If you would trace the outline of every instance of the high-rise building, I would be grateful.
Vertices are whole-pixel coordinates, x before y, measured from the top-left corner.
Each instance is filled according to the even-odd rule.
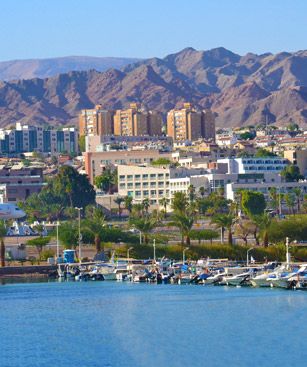
[[[160,113],[151,111],[148,111],[141,108],[140,104],[135,103],[131,103],[129,108],[125,110],[116,110],[114,117],[114,135],[129,136],[157,135],[161,135],[162,123],[162,117]]]
[[[195,140],[201,138],[210,139],[215,140],[215,123],[214,116],[210,110],[196,110],[191,103],[184,103],[183,109],[174,109],[168,112],[167,117],[167,135],[172,137],[174,141],[191,140]]]
[[[113,135],[113,111],[103,109],[101,105],[96,105],[94,109],[86,109],[82,110],[79,116],[79,127],[80,135]]]
[[[79,116],[79,125],[80,135],[85,135],[89,136],[94,135],[107,135],[128,136],[145,136],[143,135],[157,136],[161,135],[162,125],[162,116],[159,112],[153,111],[148,111],[142,108],[140,104],[136,103],[131,103],[128,109],[112,111],[103,109],[101,105],[97,105],[94,109],[88,109],[82,110]]]

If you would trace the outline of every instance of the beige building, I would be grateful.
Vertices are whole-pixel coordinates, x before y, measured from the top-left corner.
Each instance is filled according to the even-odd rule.
[[[141,203],[144,199],[148,199],[153,209],[153,208],[162,207],[160,200],[165,197],[168,201],[169,205],[175,192],[181,192],[188,193],[189,187],[192,184],[197,192],[201,186],[208,187],[208,181],[204,175],[205,170],[199,169],[174,168],[166,167],[155,167],[151,166],[147,167],[134,165],[134,166],[119,165],[118,168],[118,192],[121,197],[129,196],[133,198],[133,203]]]
[[[114,135],[128,136],[157,135],[161,135],[162,123],[162,116],[157,112],[143,110],[139,104],[135,103],[131,103],[129,108],[125,110],[116,110],[114,117]]]
[[[113,150],[115,151],[95,152],[84,152],[85,167],[85,171],[89,178],[91,183],[93,183],[96,176],[101,175],[105,168],[110,166],[143,164],[148,165],[154,160],[160,158],[164,158],[171,159],[171,153],[165,153],[161,154],[158,150]]]
[[[85,135],[113,135],[113,111],[103,109],[101,105],[96,105],[94,109],[86,109],[82,110],[79,116],[79,128],[80,136]]]
[[[307,177],[307,149],[298,150],[293,149],[291,150],[285,150],[284,153],[284,158],[288,159],[291,163],[299,167],[300,171],[300,173],[306,177]]]
[[[136,203],[141,202],[145,199],[149,199],[151,205],[159,205],[159,201],[164,197],[168,198],[169,194],[169,181],[170,169],[168,168],[149,167],[135,166],[131,167],[131,166],[120,165],[118,168],[118,192],[120,197],[128,196],[133,197],[133,201]]]
[[[185,103],[183,109],[174,109],[168,112],[167,117],[167,135],[172,137],[174,141],[191,140],[196,140],[200,138],[210,139],[215,140],[215,121],[214,116],[210,110],[205,110],[201,111],[194,108],[191,103]]]

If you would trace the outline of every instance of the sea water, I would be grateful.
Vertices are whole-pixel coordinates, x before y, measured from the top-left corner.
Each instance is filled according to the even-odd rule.
[[[71,367],[136,366],[195,366],[226,367],[255,366],[267,367],[307,366],[307,292],[272,289],[235,288],[214,286],[176,285],[158,285],[92,281],[88,282],[54,282],[7,284],[0,286],[0,367],[6,367],[67,366]]]

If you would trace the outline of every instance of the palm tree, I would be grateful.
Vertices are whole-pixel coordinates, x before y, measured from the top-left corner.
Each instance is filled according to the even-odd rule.
[[[188,195],[190,203],[194,202],[195,198],[195,187],[191,184],[190,186],[189,184],[188,191]]]
[[[149,234],[157,224],[157,219],[149,215],[145,215],[147,216],[134,218],[135,217],[130,218],[130,224],[132,225],[142,233],[144,240],[145,244],[148,244],[148,236]]]
[[[124,200],[125,207],[128,211],[130,215],[132,210],[133,205],[132,202],[133,202],[133,198],[130,196],[126,196],[124,199]]]
[[[168,199],[166,197],[162,197],[164,198],[160,199],[159,203],[161,204],[159,205],[162,205],[164,209],[164,218],[166,218],[167,211]]]
[[[148,198],[144,198],[146,199],[143,199],[142,204],[144,209],[147,214],[148,214],[149,206],[150,208],[150,203]]]
[[[6,227],[5,226],[4,221],[0,221],[0,262],[1,267],[4,267],[5,265],[5,248],[4,239],[7,233]]]
[[[192,228],[194,223],[194,219],[193,216],[191,216],[181,213],[174,213],[172,217],[172,225],[178,227],[181,233],[182,239],[182,244],[184,241],[184,236],[186,239],[186,245],[190,247],[190,239]]]
[[[288,207],[292,214],[294,214],[295,201],[295,197],[293,193],[291,192],[290,192],[286,194],[285,193],[284,197],[287,207]]]
[[[278,206],[278,198],[277,189],[274,187],[273,187],[269,189],[269,194],[270,204],[272,208],[272,209],[277,210]]]
[[[236,217],[231,213],[227,213],[229,214],[218,214],[214,216],[213,217],[211,221],[213,223],[219,228],[221,228],[222,234],[221,232],[222,243],[224,243],[224,234],[226,228],[228,231],[228,242],[231,246],[233,242],[232,235],[232,229],[234,222],[235,224]]]
[[[299,214],[300,210],[300,206],[301,202],[302,192],[301,188],[297,187],[292,189],[293,194],[296,196],[297,206],[297,211]]]
[[[185,213],[188,206],[188,200],[186,194],[182,192],[175,192],[172,201],[172,209],[176,212],[181,213]]]
[[[118,197],[114,199],[114,201],[118,206],[118,215],[120,218],[121,214],[121,205],[124,201],[124,198],[118,196]]]
[[[94,236],[94,242],[96,249],[97,253],[101,252],[101,245],[103,234],[103,229],[105,225],[105,218],[104,216],[102,217],[97,214],[91,219],[87,219],[89,220],[84,221],[82,227]]]
[[[258,215],[253,217],[253,221],[260,231],[260,235],[263,241],[263,245],[266,247],[268,246],[269,242],[269,231],[272,221],[272,219],[268,213],[264,213],[260,215]]]

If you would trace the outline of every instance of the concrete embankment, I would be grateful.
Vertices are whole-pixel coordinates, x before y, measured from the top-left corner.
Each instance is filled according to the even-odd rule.
[[[37,274],[38,275],[47,276],[51,273],[55,271],[56,271],[57,267],[56,266],[46,265],[35,265],[33,266],[8,266],[0,268],[0,277],[13,276],[25,276],[29,275],[29,276]]]

